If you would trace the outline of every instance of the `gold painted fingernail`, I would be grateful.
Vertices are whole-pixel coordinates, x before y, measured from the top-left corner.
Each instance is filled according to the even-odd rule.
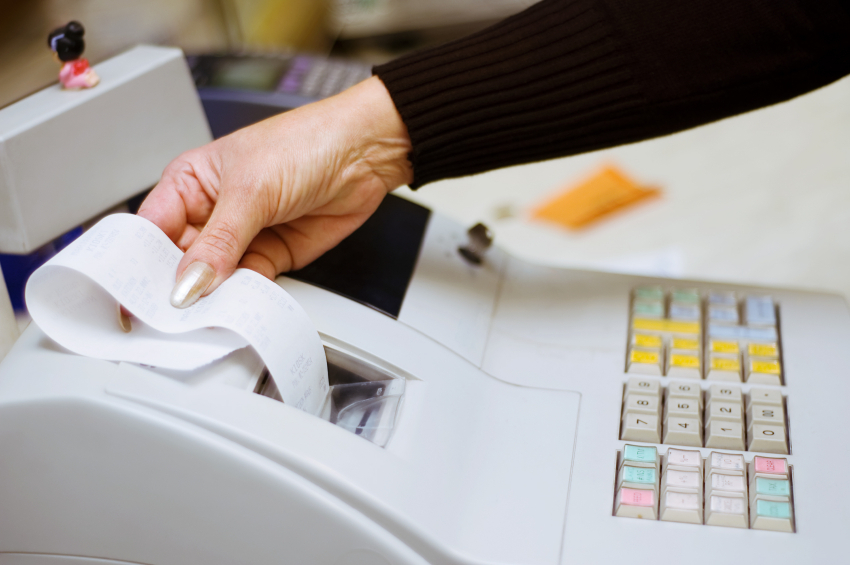
[[[201,262],[195,262],[188,267],[175,285],[170,297],[170,302],[173,307],[178,308],[185,308],[195,303],[209,286],[215,278],[215,272],[212,267],[205,263]]]
[[[119,326],[123,332],[128,333],[132,330],[131,320],[120,303],[117,303],[118,311],[118,322]]]

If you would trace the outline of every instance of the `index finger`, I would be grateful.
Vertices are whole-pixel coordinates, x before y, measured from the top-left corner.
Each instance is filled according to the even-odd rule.
[[[194,179],[176,179],[166,173],[163,178],[145,199],[139,208],[138,215],[149,220],[159,227],[176,245],[187,248],[198,232],[195,226],[205,224],[209,219],[215,204],[206,193]],[[194,188],[186,185],[196,184]]]

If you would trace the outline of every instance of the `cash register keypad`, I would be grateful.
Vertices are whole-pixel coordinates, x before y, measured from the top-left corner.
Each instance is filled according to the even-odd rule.
[[[739,296],[733,291],[712,291],[704,295],[697,289],[676,289],[666,292],[659,286],[642,286],[632,292],[629,340],[627,354],[627,372],[662,376],[773,385],[782,385],[783,377],[776,305],[771,297],[760,295]]]
[[[655,447],[626,444],[619,455],[614,512],[615,516],[719,526],[794,532],[794,517],[790,471],[786,459],[755,456],[748,464],[742,454],[712,452],[705,461],[699,451],[670,448],[663,463]]]
[[[703,392],[698,383],[686,381],[672,382],[665,388],[657,379],[631,377],[625,385],[621,417],[620,440],[650,443],[783,454],[789,454],[788,438],[783,396],[778,389],[752,387],[746,395],[739,386],[716,382]]]

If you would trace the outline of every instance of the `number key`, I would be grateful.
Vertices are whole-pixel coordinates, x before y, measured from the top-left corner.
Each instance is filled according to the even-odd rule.
[[[709,405],[707,412],[707,423],[714,421],[738,422],[743,423],[743,417],[741,403],[718,401],[712,401]]]
[[[658,398],[651,396],[637,394],[633,395],[629,394],[626,398],[624,405],[623,412],[625,413],[657,415],[659,412],[660,407]]]
[[[638,441],[648,443],[660,443],[660,418],[656,415],[638,414],[626,413],[623,418],[622,427],[621,439],[629,441]]]
[[[664,428],[664,444],[680,445],[698,447],[702,447],[702,426],[700,420],[696,418],[691,418],[669,417]]]
[[[748,428],[750,428],[755,424],[762,424],[784,426],[785,422],[785,417],[783,407],[767,404],[754,403],[749,406],[747,412]]]

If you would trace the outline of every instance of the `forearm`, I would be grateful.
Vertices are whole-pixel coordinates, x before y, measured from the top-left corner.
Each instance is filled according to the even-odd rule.
[[[515,164],[574,154],[664,135],[788,99],[838,79],[850,71],[850,8],[838,1],[694,0],[688,3],[669,0],[547,0],[484,31],[451,44],[407,56],[374,69],[388,87],[412,139],[413,186]]]

